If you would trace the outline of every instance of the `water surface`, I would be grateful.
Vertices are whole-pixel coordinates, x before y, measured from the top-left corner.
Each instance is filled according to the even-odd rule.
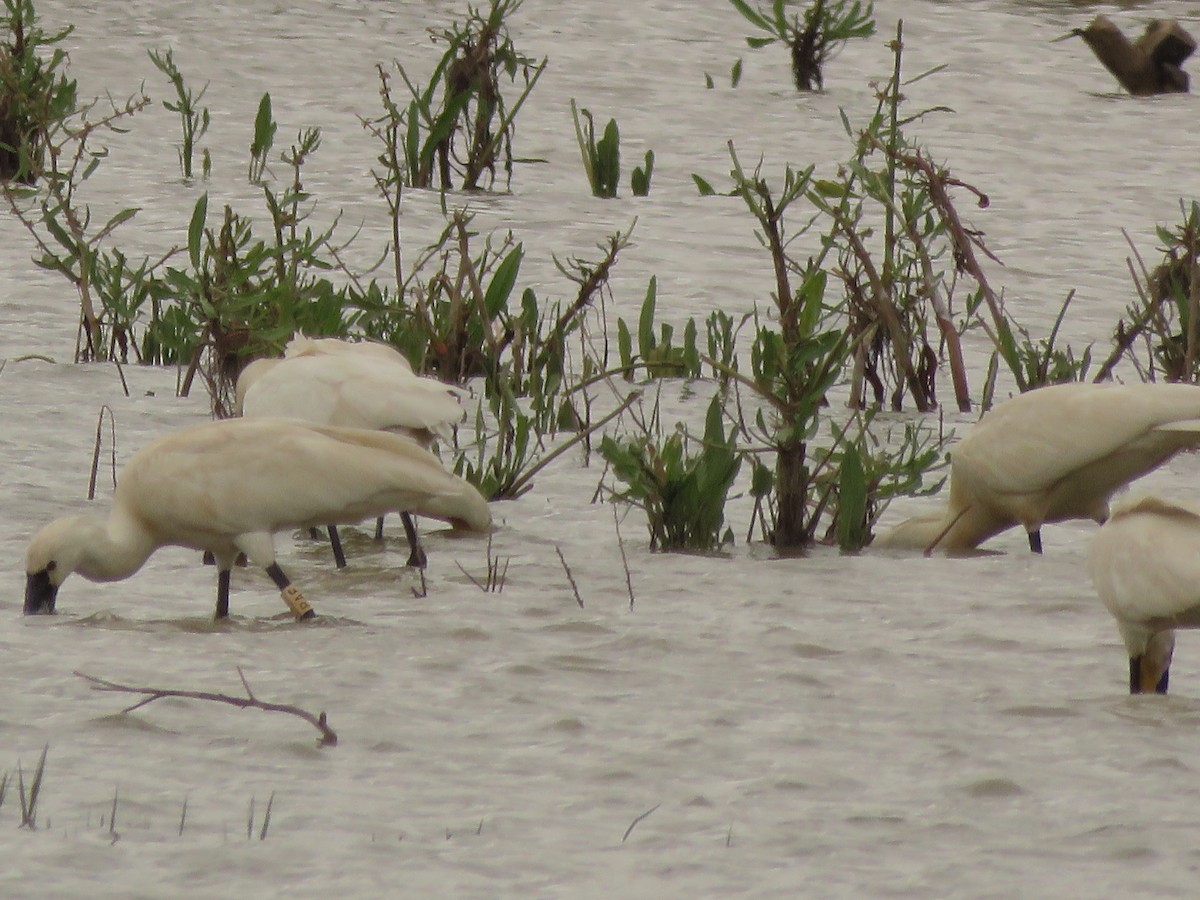
[[[1045,557],[1030,557],[1019,533],[993,540],[994,554],[957,560],[821,551],[785,561],[740,541],[730,558],[650,554],[636,513],[621,522],[636,602],[631,607],[610,507],[589,504],[602,467],[567,453],[521,501],[496,505],[493,553],[511,559],[503,593],[481,593],[458,567],[483,577],[485,542],[428,531],[429,595],[417,598],[397,525],[383,546],[351,533],[352,567],[339,573],[323,547],[280,539],[281,560],[324,616],[320,627],[295,627],[261,573],[236,572],[231,621],[210,623],[215,578],[186,550],[161,551],[135,578],[112,586],[69,580],[54,618],[21,617],[22,553],[31,533],[52,517],[84,506],[98,410],[106,403],[116,416],[118,461],[164,431],[208,417],[203,397],[175,398],[175,372],[126,368],[128,399],[112,366],[72,366],[75,302],[65,282],[32,266],[29,236],[8,216],[0,217],[0,474],[5,488],[0,550],[8,574],[0,601],[0,770],[29,769],[50,745],[39,831],[19,831],[13,787],[0,811],[0,893],[13,896],[796,896],[1193,896],[1195,881],[1200,645],[1182,636],[1169,699],[1124,697],[1125,654],[1083,571],[1090,525],[1048,527]],[[551,258],[595,254],[597,242],[639,220],[614,279],[613,311],[633,318],[650,275],[658,275],[660,312],[671,321],[766,303],[772,274],[736,201],[697,198],[691,173],[721,184],[730,166],[725,142],[776,177],[785,162],[829,172],[850,152],[837,110],[865,118],[892,63],[883,37],[850,47],[829,67],[825,94],[796,96],[781,51],[747,52],[742,20],[725,2],[643,3],[636,15],[615,15],[613,5],[527,2],[512,24],[521,48],[551,63],[518,123],[518,154],[546,161],[518,167],[511,194],[476,201],[480,227],[513,229],[528,251],[523,274],[545,299],[572,295]],[[1005,264],[988,268],[1020,322],[1042,333],[1069,289],[1079,293],[1063,336],[1100,353],[1131,293],[1124,228],[1147,260],[1156,258],[1154,225],[1176,221],[1178,198],[1200,196],[1200,134],[1194,97],[1124,98],[1081,42],[1048,43],[1102,11],[1132,29],[1141,14],[1198,19],[1190,2],[1124,9],[1097,4],[900,1],[879,10],[883,33],[904,16],[908,72],[949,68],[908,88],[911,107],[952,106],[916,127],[934,156],[991,198],[987,211],[959,204]],[[208,86],[215,177],[207,184],[181,184],[174,155],[177,123],[161,106],[139,116],[86,191],[98,211],[142,206],[119,243],[149,253],[181,241],[197,195],[246,209],[260,201],[243,176],[254,108],[269,89],[283,145],[301,128],[319,124],[326,140],[306,172],[320,219],[362,223],[364,259],[386,240],[386,214],[367,177],[376,151],[355,118],[377,109],[376,61],[427,71],[435,57],[424,30],[459,11],[454,2],[42,3],[47,24],[73,21],[72,66],[84,94],[166,93],[145,52],[170,46],[190,82]],[[650,197],[603,202],[588,197],[569,116],[570,98],[621,124],[626,172],[648,147],[658,156]],[[134,684],[240,693],[239,665],[260,698],[326,711],[342,743],[324,750],[298,718],[169,700],[120,716],[125,698],[92,692],[73,670]],[[1200,499],[1200,462],[1185,455],[1138,485],[1179,499]],[[405,203],[405,244],[413,254],[442,228],[436,197],[414,193]],[[671,416],[702,417],[707,391],[666,397]],[[742,86],[731,90],[726,73],[739,55],[747,60]],[[555,548],[570,564],[585,604],[577,606]],[[972,337],[967,350],[977,373],[988,347]],[[730,506],[735,532],[746,531],[746,501]],[[115,839],[107,823],[114,792],[120,795]],[[269,833],[259,841],[265,804],[274,793]],[[925,505],[912,500],[888,512],[893,519]]]

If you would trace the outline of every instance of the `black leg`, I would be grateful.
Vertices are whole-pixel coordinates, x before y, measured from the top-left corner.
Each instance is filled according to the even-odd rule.
[[[411,515],[407,512],[402,512],[401,516],[403,525],[410,545],[410,555],[407,566],[424,569],[427,564],[427,557],[420,543],[416,528]]]
[[[218,581],[217,600],[215,616],[217,620],[223,619],[227,617],[229,613],[229,602],[230,582],[231,574],[229,570],[220,570],[218,574]]]
[[[328,525],[327,530],[330,542],[334,555],[337,568],[345,568],[347,564],[346,560],[336,525]]]
[[[1042,554],[1043,551],[1040,533],[1040,529],[1038,529],[1028,532],[1029,547],[1031,551],[1038,554]]]
[[[377,517],[375,536],[375,540],[382,540],[384,536],[384,516]]]
[[[292,584],[286,575],[276,563],[273,563],[265,569],[268,574],[279,589],[285,603],[299,621],[305,621],[315,617],[315,612],[308,603],[297,588]]]

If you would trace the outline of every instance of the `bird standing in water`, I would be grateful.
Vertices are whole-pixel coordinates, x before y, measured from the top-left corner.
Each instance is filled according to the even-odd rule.
[[[278,419],[227,419],[183,429],[151,442],[134,455],[124,467],[107,520],[92,515],[70,516],[49,523],[34,538],[26,551],[26,614],[54,613],[58,589],[73,571],[93,581],[117,581],[136,573],[156,549],[172,544],[210,552],[218,566],[217,619],[228,615],[230,572],[239,552],[268,572],[297,619],[310,618],[313,610],[276,563],[272,535],[281,530],[330,523],[348,523],[398,510],[413,511],[480,532],[491,527],[487,502],[471,484],[445,470],[437,458],[408,437],[370,430],[314,426]]]
[[[289,342],[283,358],[252,361],[241,374],[237,383],[236,408],[245,417],[279,417],[317,424],[372,429],[408,435],[428,449],[437,438],[450,439],[452,427],[464,418],[460,399],[466,392],[429,377],[417,376],[404,356],[390,346],[368,341],[354,343],[334,338],[314,339],[298,337]],[[400,513],[410,547],[409,566],[424,567],[427,560],[410,514]],[[336,526],[326,524],[338,567],[347,565]],[[382,518],[377,525],[377,537],[382,537]]]
[[[1200,444],[1200,387],[1181,384],[1153,383],[1126,385],[1071,383],[1040,388],[1009,399],[988,412],[951,451],[950,495],[944,510],[910,519],[881,535],[876,545],[960,552],[972,549],[987,539],[1018,524],[1026,529],[1032,551],[1041,553],[1041,525],[1072,519],[1106,520],[1111,496],[1126,484],[1161,465],[1179,451]]]

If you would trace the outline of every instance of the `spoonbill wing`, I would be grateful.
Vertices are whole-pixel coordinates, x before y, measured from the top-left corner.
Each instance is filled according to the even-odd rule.
[[[392,511],[409,511],[485,529],[490,518],[486,502],[473,486],[444,469],[437,458],[407,437],[382,432],[306,425],[282,419],[236,419],[202,425],[176,432],[147,446],[128,462],[117,489],[117,501],[125,504],[166,543],[204,532],[227,534],[279,531],[283,528],[353,522]]]

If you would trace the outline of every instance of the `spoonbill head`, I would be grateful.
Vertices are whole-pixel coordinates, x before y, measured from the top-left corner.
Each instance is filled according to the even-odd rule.
[[[231,419],[193,426],[158,439],[137,452],[124,467],[108,517],[72,516],[49,523],[32,539],[26,554],[25,613],[54,612],[58,589],[73,571],[93,581],[119,580],[134,574],[159,546],[180,545],[212,553],[218,568],[218,618],[227,614],[230,571],[239,552],[266,569],[298,618],[312,611],[276,563],[272,536],[277,531],[320,524],[355,522],[390,511],[411,510],[470,530],[485,531],[491,524],[487,503],[472,485],[444,469],[437,458],[408,437],[371,430],[313,426],[281,419]]]
[[[880,536],[879,545],[960,552],[972,549],[992,536],[1019,524],[1026,529],[1032,551],[1041,552],[1041,525],[1073,519],[1106,520],[1111,496],[1131,481],[1158,467],[1179,451],[1200,444],[1200,388],[1191,385],[1156,383],[1125,385],[1073,383],[1040,388],[1005,401],[986,414],[952,450],[949,497],[942,511],[911,518]]]
[[[1147,497],[1117,507],[1108,521],[1099,529],[1090,547],[1089,570],[1098,594],[1117,623],[1129,657],[1130,693],[1152,692],[1166,694],[1176,628],[1200,628],[1200,513],[1158,498]]]

